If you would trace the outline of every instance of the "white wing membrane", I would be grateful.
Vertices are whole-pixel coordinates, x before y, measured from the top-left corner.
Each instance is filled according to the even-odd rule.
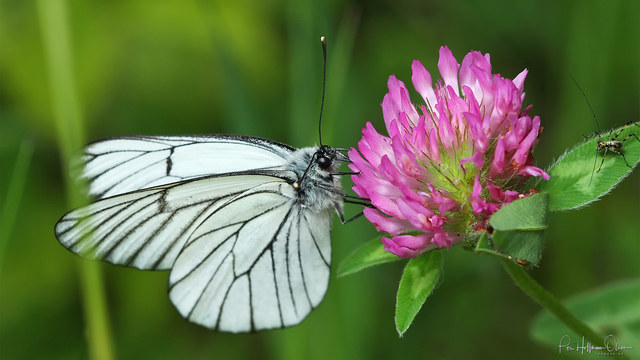
[[[224,176],[214,176],[142,190],[100,200],[88,206],[68,213],[56,224],[55,232],[60,242],[70,250],[81,255],[101,259],[114,264],[130,266],[142,269],[169,269],[191,235],[208,216],[229,201],[249,190],[272,184],[276,186],[287,185],[284,179],[272,176],[257,175],[228,174]]]
[[[299,323],[323,298],[328,285],[330,260],[323,252],[330,253],[329,212],[307,216],[308,212],[295,199],[295,190],[289,185],[276,187],[273,183],[270,187],[262,187],[243,194],[221,207],[198,227],[176,260],[170,275],[170,298],[180,313],[191,321],[207,327],[223,331],[242,332],[289,326]]]
[[[90,180],[90,195],[103,198],[132,191],[207,175],[261,169],[281,169],[293,150],[288,146],[260,138],[217,135],[211,136],[144,136],[112,138],[95,142],[87,146],[84,157],[85,165],[83,176]]]

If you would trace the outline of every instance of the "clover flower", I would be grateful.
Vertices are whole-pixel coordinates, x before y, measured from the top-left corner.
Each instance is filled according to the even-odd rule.
[[[357,149],[349,150],[350,168],[358,174],[352,176],[354,190],[359,196],[370,199],[373,208],[365,208],[364,214],[377,230],[389,235],[381,238],[386,250],[401,257],[415,257],[430,249],[448,247],[462,241],[467,233],[484,227],[489,217],[502,206],[529,194],[520,192],[527,179],[540,176],[548,181],[549,175],[533,164],[532,152],[541,131],[539,116],[529,117],[530,106],[522,110],[524,81],[527,74],[526,68],[512,80],[492,73],[489,55],[474,51],[466,54],[460,66],[447,46],[440,48],[438,67],[442,78],[433,86],[431,75],[418,60],[412,63],[412,83],[425,104],[414,105],[403,82],[392,75],[388,81],[388,91],[381,104],[388,136],[380,135],[368,121]]]

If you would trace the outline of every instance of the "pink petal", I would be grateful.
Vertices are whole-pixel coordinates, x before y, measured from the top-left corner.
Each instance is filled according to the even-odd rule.
[[[402,111],[406,114],[407,118],[411,121],[412,125],[416,126],[419,116],[417,110],[411,102],[410,97],[408,90],[404,89],[400,94],[401,103],[401,107]]]
[[[473,189],[471,197],[471,203],[473,211],[477,215],[481,214],[487,210],[487,204],[480,196],[482,189],[479,179],[479,177],[477,174],[475,177]]]
[[[392,163],[387,155],[383,155],[380,165],[378,169],[381,175],[387,179],[390,183],[396,186],[402,184],[409,187],[415,187],[419,186],[419,182],[415,179],[404,175],[393,162]]]
[[[373,125],[369,122],[367,122],[365,127],[362,131],[364,135],[358,144],[358,148],[363,157],[374,167],[378,168],[382,154],[389,153],[391,152],[390,138],[378,134]]]
[[[387,131],[391,139],[401,134],[401,128],[398,123],[398,119],[404,117],[404,113],[402,111],[398,116],[389,122],[387,122]]]
[[[438,163],[440,162],[440,155],[438,137],[435,128],[431,128],[430,131],[429,137],[430,149],[430,157],[433,162]]]
[[[393,217],[385,216],[379,211],[375,209],[369,208],[365,208],[363,211],[365,217],[373,224],[377,231],[387,233],[393,236],[402,233],[413,230],[413,228],[409,222],[405,220]]]
[[[498,137],[494,155],[493,161],[491,165],[490,174],[491,177],[494,177],[503,172],[505,168],[506,164],[506,155],[504,147],[504,143],[502,137]]]
[[[518,171],[518,174],[523,175],[535,176],[536,177],[541,176],[544,180],[548,180],[551,178],[550,177],[546,172],[539,168],[534,166],[525,166]]]
[[[480,107],[478,102],[472,89],[465,85],[462,88],[466,101],[467,102],[469,107],[467,111],[475,115],[479,118],[481,118]]]
[[[438,66],[442,78],[447,86],[451,86],[454,90],[456,94],[459,94],[458,75],[459,65],[456,60],[451,51],[446,46],[440,47]]]
[[[478,170],[482,169],[482,167],[484,163],[484,154],[479,151],[475,151],[471,158],[462,158],[458,165],[459,165],[461,168],[463,164],[467,162],[471,162],[475,165]]]
[[[388,80],[388,86],[389,92],[384,96],[382,104],[383,114],[384,119],[386,125],[393,120],[398,118],[399,114],[403,111],[402,100],[402,94],[405,93],[408,97],[408,92],[403,82],[399,80],[393,75],[391,75]]]
[[[489,190],[491,198],[496,201],[498,202],[502,202],[504,198],[505,195],[501,188],[490,183],[486,183]]]
[[[408,248],[416,250],[421,249],[427,246],[430,241],[430,237],[427,235],[414,236],[412,235],[402,235],[398,236],[394,236],[393,239],[394,243],[399,246]]]
[[[524,82],[528,73],[528,69],[525,69],[520,73],[513,79],[513,83],[516,87],[521,94],[524,90]]]
[[[430,188],[432,198],[435,203],[438,207],[438,210],[442,216],[447,212],[455,207],[459,206],[459,203],[443,195],[440,191],[435,189],[432,184],[428,184],[429,190]]]
[[[520,143],[517,150],[512,159],[513,163],[519,166],[526,163],[526,159],[530,151],[534,144],[537,140],[538,136],[539,128],[534,126],[524,140]],[[534,119],[534,124],[535,126],[535,117]],[[539,119],[538,124],[539,126]]]
[[[491,65],[488,57],[484,57],[480,52],[472,51],[464,57],[460,71],[460,78],[461,86],[467,86],[471,89],[479,103],[487,107],[488,103],[487,99],[493,95],[492,82]]]
[[[422,97],[426,104],[431,108],[436,105],[436,96],[432,84],[432,79],[430,74],[418,60],[414,60],[412,64],[412,80],[414,87],[417,91]]]
[[[448,109],[445,109],[443,103],[438,103],[436,106],[438,113],[437,121],[438,119],[438,134],[440,143],[445,149],[449,150],[453,149],[453,147],[457,139],[457,135],[455,131],[451,125],[448,118]]]
[[[427,234],[417,235],[418,236],[410,235],[405,235],[395,236],[391,239],[382,236],[381,241],[384,245],[385,250],[394,254],[400,257],[409,258],[416,257],[429,250],[436,248],[435,244],[430,244],[430,240],[431,236]]]
[[[487,150],[489,141],[487,136],[482,128],[482,120],[478,114],[468,112],[463,114],[468,124],[469,133],[473,142],[475,146],[474,151],[483,153]]]
[[[512,202],[520,197],[520,194],[516,191],[511,190],[507,190],[506,192],[505,190],[505,196],[504,203],[507,204]]]
[[[379,196],[387,198],[393,201],[402,195],[401,191],[395,186],[378,174],[368,169],[362,169],[358,175],[353,175],[352,179],[356,188],[355,190],[358,195],[366,198],[370,198],[373,196]]]
[[[392,139],[392,147],[396,161],[397,167],[406,175],[414,178],[418,178],[422,174],[421,167],[415,160],[415,156],[409,149],[405,148],[399,138],[397,136]]]
[[[413,139],[412,141],[414,145],[416,160],[425,160],[425,157],[429,157],[429,150],[427,146],[428,145],[427,140],[428,142],[427,135],[425,125],[425,119],[424,115],[420,117],[418,124],[414,129],[413,134]]]
[[[405,198],[399,198],[397,201],[397,205],[398,209],[402,214],[404,218],[408,220],[415,228],[424,231],[430,231],[432,227],[432,224],[429,219],[429,218],[435,214],[431,210],[426,208],[420,204]]]
[[[369,194],[370,201],[373,206],[387,215],[399,218],[405,218],[402,214],[398,209],[398,207],[395,201],[387,197],[386,197],[373,192]]]
[[[445,247],[449,248],[452,244],[454,240],[450,239],[447,233],[441,232],[443,233],[435,233],[432,239],[432,242],[436,244],[439,248],[443,248]]]

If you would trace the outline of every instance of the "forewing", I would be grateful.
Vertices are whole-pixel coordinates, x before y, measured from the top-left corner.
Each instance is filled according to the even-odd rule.
[[[86,257],[99,259],[118,265],[124,265],[147,270],[158,270],[171,268],[175,260],[187,241],[202,222],[235,198],[246,192],[264,188],[277,188],[284,185],[289,186],[284,178],[263,174],[250,174],[237,173],[233,174],[216,175],[160,186],[102,199],[90,205],[70,212],[63,216],[55,226],[55,234],[61,244],[73,252]]]
[[[330,266],[330,211],[313,213],[296,202],[295,188],[287,185],[272,185],[271,191],[263,188],[245,193],[217,209],[196,229],[175,262],[170,275],[170,299],[182,315],[190,321],[219,331],[244,332],[291,326],[299,323],[322,301],[328,285]]]
[[[286,145],[260,138],[228,135],[212,135],[210,136],[145,136],[117,137],[93,142],[85,148],[83,177],[89,180],[91,196],[102,198],[137,190],[207,175],[261,169],[281,169],[293,149]]]

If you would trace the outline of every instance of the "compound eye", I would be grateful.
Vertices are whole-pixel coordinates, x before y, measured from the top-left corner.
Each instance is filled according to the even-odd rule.
[[[321,155],[317,157],[317,163],[320,168],[324,170],[328,168],[329,167],[331,163],[330,159],[325,156]]]

